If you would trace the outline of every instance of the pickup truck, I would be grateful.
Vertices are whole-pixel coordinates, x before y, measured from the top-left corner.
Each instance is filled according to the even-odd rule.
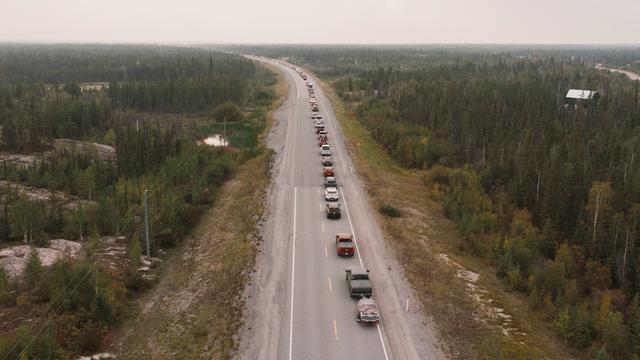
[[[368,271],[359,266],[350,266],[345,270],[346,274],[346,280],[348,285],[349,293],[352,298],[371,297],[372,295],[372,285],[369,279]]]
[[[355,249],[353,240],[353,236],[350,234],[344,233],[340,233],[336,235],[336,250],[338,256],[353,256],[355,253]]]
[[[341,213],[340,204],[338,203],[327,203],[325,209],[326,213],[326,217],[330,219],[340,219],[341,217]]]

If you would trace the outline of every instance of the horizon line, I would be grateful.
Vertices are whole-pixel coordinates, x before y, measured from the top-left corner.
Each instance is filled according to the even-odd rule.
[[[636,43],[627,43],[623,42],[619,43],[587,43],[577,42],[573,43],[565,42],[552,43],[538,42],[435,42],[413,43],[386,43],[352,42],[354,43],[309,42],[305,43],[301,42],[207,42],[173,41],[168,42],[158,41],[77,41],[71,40],[67,41],[31,40],[4,40],[0,39],[0,45],[13,44],[38,45],[160,45],[164,46],[181,45],[188,45],[201,46],[205,45],[246,46],[570,46],[574,47],[579,46],[586,46],[590,47],[597,46],[620,47],[640,47],[640,42]]]

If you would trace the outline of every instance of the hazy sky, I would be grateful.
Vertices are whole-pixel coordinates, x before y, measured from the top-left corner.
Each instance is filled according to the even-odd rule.
[[[0,41],[57,42],[132,42],[269,43],[615,43],[640,44],[640,0],[319,0],[313,1],[285,0],[0,0]]]

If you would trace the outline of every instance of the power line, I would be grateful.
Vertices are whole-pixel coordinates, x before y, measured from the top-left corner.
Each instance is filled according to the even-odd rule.
[[[63,302],[56,309],[56,310],[47,317],[47,321],[34,333],[29,341],[18,356],[19,359],[28,349],[31,344],[58,313],[69,300],[71,296],[82,284],[86,279],[91,271],[96,268],[98,262],[95,261],[69,293],[65,297]],[[179,172],[187,163],[195,158],[202,150],[204,146],[198,146],[195,151],[176,165],[172,171],[165,173],[160,180],[155,181],[155,184],[150,185],[148,189],[150,190],[147,195],[149,195],[161,188]],[[141,204],[137,203],[136,208],[128,217],[124,223],[122,229],[129,225],[135,217],[137,212],[140,210]],[[73,281],[68,283],[58,295],[56,301],[63,296],[69,285],[73,283]],[[55,304],[55,301],[51,301],[47,307],[47,309],[43,314],[49,313]],[[20,344],[20,340],[16,342],[7,353],[7,356]],[[26,337],[36,326],[40,320],[37,320],[33,325],[29,327],[29,333],[25,334]],[[119,234],[118,229],[114,229],[114,233]]]

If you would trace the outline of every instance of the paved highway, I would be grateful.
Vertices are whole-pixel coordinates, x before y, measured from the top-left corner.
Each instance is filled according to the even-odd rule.
[[[425,322],[411,297],[412,293],[402,276],[401,268],[388,252],[365,191],[354,170],[330,102],[316,84],[315,91],[331,144],[342,206],[342,218],[338,220],[326,219],[323,180],[320,150],[314,129],[305,81],[292,69],[274,61],[268,61],[284,74],[289,87],[288,99],[276,114],[276,122],[267,142],[277,152],[272,171],[273,181],[268,199],[266,223],[263,228],[263,245],[257,260],[253,282],[246,292],[246,322],[241,341],[239,357],[245,359],[432,359],[441,358],[432,329]],[[365,327],[355,321],[357,300],[349,298],[344,269],[351,265],[361,265],[369,270],[374,288],[374,298],[381,309],[382,321],[379,326]],[[351,258],[338,258],[335,248],[335,235],[341,232],[354,233],[357,244],[357,255]]]

